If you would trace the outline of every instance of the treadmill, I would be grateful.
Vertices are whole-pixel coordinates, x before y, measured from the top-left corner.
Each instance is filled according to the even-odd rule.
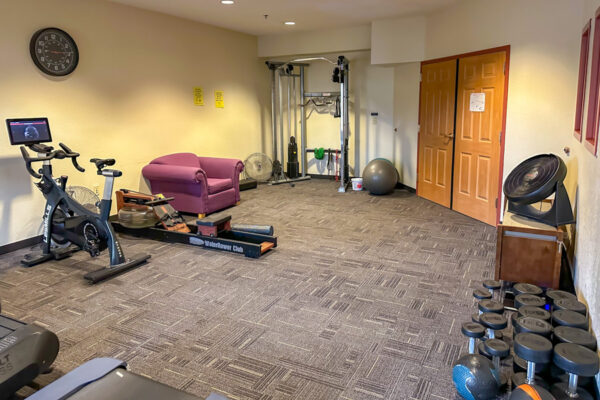
[[[161,399],[186,400],[201,400],[200,398],[131,372],[127,370],[127,364],[123,361],[111,358],[95,358],[81,365],[27,398],[29,400],[136,400],[140,399],[157,400]],[[39,374],[48,372],[59,351],[59,339],[54,333],[37,325],[25,323],[0,314],[0,400],[9,400],[21,388],[30,384]],[[206,400],[228,400],[228,398],[212,392]]]
[[[59,340],[54,333],[36,325],[29,324],[4,316],[0,314],[0,400],[10,399],[14,393],[34,380],[39,374],[48,372],[58,353],[59,347]]]

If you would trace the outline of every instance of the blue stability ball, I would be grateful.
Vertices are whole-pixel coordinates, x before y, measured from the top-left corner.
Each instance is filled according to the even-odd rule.
[[[363,171],[362,178],[363,176],[363,185],[366,190],[375,195],[384,195],[393,191],[398,181],[399,176],[397,170],[391,162],[385,159],[378,158],[369,162]]]

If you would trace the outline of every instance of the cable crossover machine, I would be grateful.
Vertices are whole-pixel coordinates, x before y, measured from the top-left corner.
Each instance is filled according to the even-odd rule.
[[[307,174],[307,153],[316,151],[307,148],[306,124],[307,120],[307,107],[312,107],[310,115],[314,110],[318,113],[330,113],[335,117],[340,119],[340,159],[339,178],[340,186],[337,192],[345,192],[349,183],[348,148],[349,128],[349,110],[348,106],[349,90],[349,63],[347,57],[339,56],[336,62],[324,57],[314,57],[297,59],[287,62],[269,61],[265,62],[271,73],[271,96],[272,118],[273,152],[273,175],[271,185],[307,180],[311,179]],[[305,92],[305,69],[309,66],[308,61],[325,61],[335,65],[332,80],[340,85],[340,92]],[[298,110],[300,114],[299,122],[300,128],[300,158],[298,154],[297,128],[298,124]],[[283,165],[286,158],[285,151],[285,136],[289,137],[287,160],[285,173]],[[299,95],[295,88],[299,85]],[[331,154],[334,150],[326,150]]]

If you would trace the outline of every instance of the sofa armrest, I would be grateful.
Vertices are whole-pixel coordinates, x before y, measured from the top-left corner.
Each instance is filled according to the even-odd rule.
[[[142,170],[142,175],[147,179],[151,181],[162,181],[184,183],[198,183],[206,185],[206,173],[200,168],[194,167],[173,165],[157,164],[148,164]]]
[[[240,160],[236,159],[215,158],[209,157],[198,157],[200,165],[205,172],[207,177],[211,178],[226,179],[231,178],[235,185],[239,180],[239,175],[244,169],[244,165]]]

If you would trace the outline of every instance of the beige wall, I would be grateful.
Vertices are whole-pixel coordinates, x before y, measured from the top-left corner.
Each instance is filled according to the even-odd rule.
[[[582,9],[582,0],[565,1],[561,0],[507,0],[499,2],[492,0],[468,0],[446,10],[429,16],[427,29],[426,58],[429,59],[495,47],[507,44],[511,45],[506,131],[505,163],[504,170],[505,176],[522,160],[534,154],[548,152],[564,155],[561,148],[571,143],[573,124],[579,48],[579,34]]]
[[[581,143],[577,143],[572,146],[574,153],[574,157],[577,161],[577,168],[579,176],[577,192],[577,217],[578,221],[576,229],[576,284],[578,288],[580,297],[588,304],[592,318],[593,328],[596,334],[600,336],[600,247],[598,243],[600,236],[600,160],[585,149]],[[600,6],[600,0],[586,0],[583,18],[580,23],[580,32],[589,19],[593,19],[596,11]],[[589,94],[589,79],[590,75],[588,70],[586,102]],[[600,386],[600,374],[597,379]],[[595,30],[593,24],[591,33]],[[591,50],[589,57],[591,61]]]
[[[372,64],[408,63],[409,62],[422,61],[425,56],[425,44],[427,21],[426,16],[411,16],[402,18],[373,21],[371,27],[371,60]]]
[[[0,118],[48,116],[55,142],[63,141],[82,155],[81,162],[87,169],[85,174],[75,171],[68,162],[55,161],[56,175],[68,174],[71,183],[91,187],[103,183],[87,161],[93,157],[113,157],[117,159],[116,168],[124,170],[123,177],[116,180],[116,187],[139,189],[141,182],[141,168],[154,157],[172,152],[189,151],[204,155],[241,158],[263,149],[263,131],[268,128],[269,115],[265,106],[269,104],[268,75],[264,66],[257,59],[257,38],[251,36],[103,1],[91,0],[3,1],[0,23],[5,34],[0,36],[0,50],[3,55],[0,65]],[[38,234],[44,199],[25,170],[18,148],[9,146],[5,129],[1,127],[3,139],[0,148],[0,178],[4,189],[0,193],[0,213],[1,217],[0,246]],[[80,52],[80,64],[74,73],[66,78],[54,79],[39,72],[31,60],[28,47],[30,37],[38,28],[56,26],[69,32],[77,42]],[[203,86],[205,95],[205,107],[194,106],[192,92],[193,86]],[[225,109],[214,108],[214,90],[225,90]]]
[[[400,177],[400,182],[412,188],[416,188],[417,174],[418,137],[419,125],[418,117],[419,113],[420,77],[420,64],[419,62],[401,64],[394,67],[394,101],[393,105],[394,115],[394,146],[395,154],[394,158]]]
[[[321,54],[333,52],[347,52],[364,50],[368,50],[371,45],[371,28],[370,24],[353,27],[328,29],[316,31],[302,32],[298,32],[283,34],[263,35],[258,38],[258,57],[277,57],[293,55],[314,54]]]

